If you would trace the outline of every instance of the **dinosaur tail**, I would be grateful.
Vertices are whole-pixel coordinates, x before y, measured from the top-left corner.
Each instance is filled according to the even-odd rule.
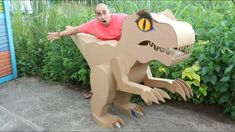
[[[74,35],[71,35],[71,37],[75,43],[78,48],[79,48],[80,52],[87,61],[88,61],[87,58],[87,51],[88,53],[87,48],[92,45],[90,44],[98,41],[99,41],[97,38],[91,35],[83,33],[78,33]]]
[[[83,42],[82,41],[78,35],[77,34],[75,35],[71,35],[71,37],[74,42],[79,49],[81,54],[86,58],[85,55],[86,48],[86,44]]]

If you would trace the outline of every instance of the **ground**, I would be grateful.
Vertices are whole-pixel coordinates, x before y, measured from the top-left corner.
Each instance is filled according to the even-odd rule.
[[[80,131],[84,130],[95,131],[110,130],[98,126],[91,118],[90,113],[89,100],[83,98],[84,91],[77,86],[69,86],[50,81],[46,81],[39,78],[19,78],[0,85],[0,131],[29,131],[27,130],[36,131],[73,131],[71,130]],[[184,102],[177,102],[168,100],[167,103],[161,103],[160,105],[154,104],[151,106],[144,106],[145,111],[144,116],[140,117],[141,118],[128,117],[114,108],[110,108],[110,113],[116,114],[125,120],[126,125],[116,130],[117,131],[123,131],[127,130],[134,131],[152,131],[150,130],[159,131],[235,131],[235,121],[232,121],[227,115],[223,114],[223,110],[220,106],[210,105],[197,105]]]

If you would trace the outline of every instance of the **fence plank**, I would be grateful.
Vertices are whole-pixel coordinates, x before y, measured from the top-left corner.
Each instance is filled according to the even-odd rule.
[[[5,62],[1,63],[0,62],[0,67],[5,67],[3,66],[11,65],[10,59],[7,59]]]
[[[12,73],[12,71],[10,67],[9,69],[8,69],[1,71],[0,72],[0,77],[3,77],[8,75]]]
[[[3,51],[5,52],[0,52],[0,60],[6,58],[10,57],[10,52],[8,51]]]

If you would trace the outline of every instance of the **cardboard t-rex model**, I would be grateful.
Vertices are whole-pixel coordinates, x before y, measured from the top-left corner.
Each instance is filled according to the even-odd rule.
[[[80,33],[71,36],[73,40],[86,60],[90,68],[90,82],[93,94],[91,101],[91,114],[96,123],[103,127],[112,128],[115,126],[120,127],[120,124],[124,125],[124,121],[119,117],[108,113],[108,110],[111,104],[128,115],[136,116],[143,115],[143,108],[136,104],[130,102],[131,97],[133,94],[138,95],[149,105],[153,102],[159,104],[159,101],[165,102],[164,98],[170,99],[169,95],[160,88],[165,88],[173,93],[179,93],[185,101],[187,97],[193,96],[190,86],[180,79],[173,80],[169,79],[155,78],[152,76],[150,68],[148,64],[150,61],[157,60],[166,65],[169,66],[185,59],[190,56],[189,49],[195,42],[195,36],[194,31],[190,24],[176,20],[172,12],[169,9],[159,13],[149,13],[141,9],[137,14],[128,15],[125,19],[123,24],[122,33],[120,41],[111,40],[107,41],[102,41],[91,35]]]

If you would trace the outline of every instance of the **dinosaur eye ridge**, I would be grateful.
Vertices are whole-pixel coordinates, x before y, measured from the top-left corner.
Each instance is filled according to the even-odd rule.
[[[152,21],[147,18],[139,18],[139,20],[138,18],[136,22],[138,27],[141,31],[147,32],[151,30],[152,30]]]

